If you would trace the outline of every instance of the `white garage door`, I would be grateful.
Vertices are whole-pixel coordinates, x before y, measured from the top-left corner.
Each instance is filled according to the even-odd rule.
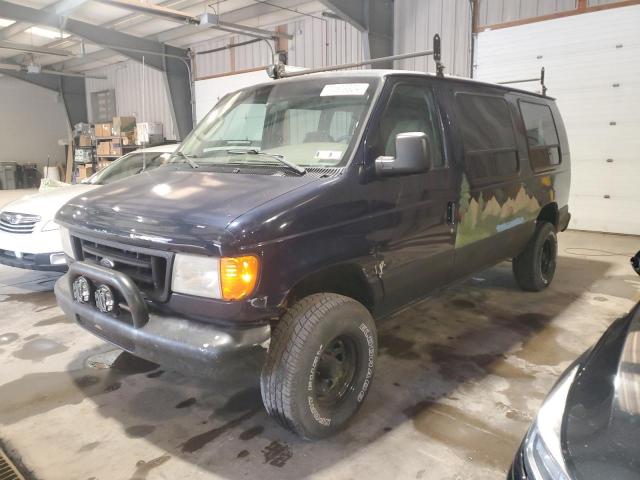
[[[570,207],[573,216],[570,228],[640,235],[640,5],[596,12],[479,33],[477,47],[476,78],[494,82],[536,77],[543,65],[546,70],[546,81],[549,95],[556,98],[565,123],[570,143],[572,163],[572,181]],[[540,86],[534,82],[513,86],[539,92]]]

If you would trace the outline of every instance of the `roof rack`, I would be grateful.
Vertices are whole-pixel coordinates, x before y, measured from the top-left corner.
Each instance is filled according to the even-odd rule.
[[[428,56],[432,55],[436,64],[436,75],[440,77],[444,76],[444,66],[441,62],[441,42],[439,34],[435,34],[433,38],[433,49],[384,57],[357,62],[306,70],[291,72],[285,72],[286,65],[280,61],[267,67],[267,73],[270,78],[277,79],[294,77],[316,73],[355,68],[385,62],[400,60],[422,56]]]
[[[547,88],[545,84],[545,67],[541,67],[540,77],[508,81],[498,82],[496,83],[502,85],[521,83],[535,82],[539,81],[541,86],[543,96],[546,96]]]

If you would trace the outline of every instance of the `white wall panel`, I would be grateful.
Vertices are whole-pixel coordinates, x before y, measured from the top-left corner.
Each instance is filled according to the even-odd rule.
[[[479,27],[529,18],[571,10],[576,8],[576,0],[479,0],[478,5],[479,10],[478,23]],[[595,0],[589,0],[593,3]]]
[[[0,162],[37,163],[41,166],[46,164],[48,155],[50,158],[50,165],[65,164],[64,148],[58,145],[58,139],[68,139],[70,134],[67,117],[63,102],[59,98],[57,93],[8,76],[0,76]]]
[[[444,72],[460,76],[469,76],[470,72],[471,28],[471,19],[470,2],[466,0],[395,0],[395,33],[396,43],[394,47],[396,54],[407,53],[433,48],[432,41],[434,34],[439,33],[441,38],[442,52],[442,61],[446,67]],[[435,64],[432,57],[419,57],[396,62],[396,68],[435,73]]]
[[[174,123],[171,113],[170,101],[167,93],[163,73],[134,61],[127,61],[95,70],[90,73],[107,76],[107,80],[95,79],[86,79],[87,100],[90,111],[90,96],[91,92],[109,89],[115,89],[116,95],[117,115],[122,116],[135,116],[138,122],[159,122],[163,124],[164,134],[167,139],[177,139],[174,129]],[[92,114],[89,110],[90,121]]]
[[[316,68],[334,64],[357,61],[363,59],[361,34],[352,26],[344,21],[328,18],[323,18],[318,14],[313,17],[303,16],[297,20],[287,23],[287,30],[293,37],[288,43],[290,65],[311,68]],[[198,78],[224,73],[229,73],[232,69],[232,56],[235,60],[235,71],[266,66],[272,61],[271,50],[264,41],[227,50],[196,56],[196,70]],[[191,46],[195,52],[219,48],[229,45],[231,39],[235,43],[241,43],[251,38],[243,36],[229,36]],[[275,25],[262,27],[274,29]]]
[[[640,5],[600,11],[479,33],[476,78],[493,82],[537,76],[541,67],[545,66],[548,94],[556,98],[568,133],[572,163],[572,181],[570,206],[573,216],[571,228],[633,234],[640,234],[640,189],[637,184],[640,176],[640,78]],[[531,83],[520,86],[529,90],[539,90],[539,84]]]

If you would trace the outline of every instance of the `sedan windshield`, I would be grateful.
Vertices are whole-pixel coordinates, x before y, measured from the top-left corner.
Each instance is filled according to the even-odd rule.
[[[85,183],[99,185],[106,185],[139,173],[146,170],[150,170],[158,167],[166,163],[171,154],[166,152],[133,152],[115,161],[106,167],[82,182]]]
[[[333,167],[345,165],[353,148],[353,144],[364,122],[376,90],[377,80],[358,77],[342,77],[338,79],[307,79],[289,82],[278,82],[236,92],[223,98],[183,143],[180,149],[181,154],[173,157],[172,162],[186,162],[185,157],[201,166],[217,164],[275,166],[288,169],[295,173],[304,174],[305,167]]]

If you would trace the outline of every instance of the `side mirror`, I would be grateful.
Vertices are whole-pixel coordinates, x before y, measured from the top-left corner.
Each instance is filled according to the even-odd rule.
[[[420,173],[428,171],[431,167],[430,148],[430,144],[428,136],[423,132],[407,132],[396,135],[396,157],[380,156],[375,161],[375,170],[378,175],[385,176]]]

